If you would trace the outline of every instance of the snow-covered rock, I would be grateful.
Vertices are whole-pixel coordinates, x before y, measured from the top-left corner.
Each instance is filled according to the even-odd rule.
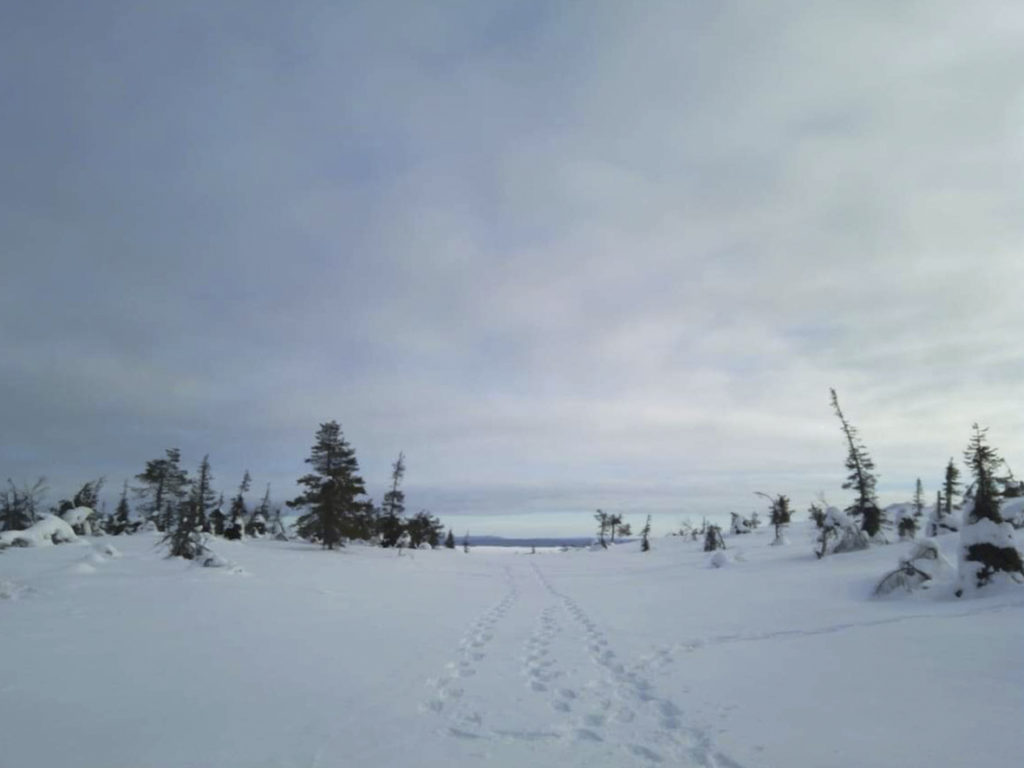
[[[71,526],[59,517],[48,514],[27,529],[19,531],[6,531],[0,534],[0,548],[12,546],[34,547],[73,542],[78,538]]]

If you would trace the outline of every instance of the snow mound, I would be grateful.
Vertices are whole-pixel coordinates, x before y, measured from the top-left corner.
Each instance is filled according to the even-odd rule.
[[[0,548],[11,546],[31,547],[52,545],[77,541],[78,537],[67,522],[58,517],[48,514],[27,529],[20,531],[6,531],[0,534]]]
[[[111,544],[105,544],[102,549],[102,554],[110,558],[118,558],[122,556],[121,552],[115,547]]]
[[[92,574],[96,572],[96,568],[87,562],[80,562],[72,567],[71,570],[73,573],[84,574]]]
[[[237,575],[248,575],[248,572],[243,568],[209,549],[205,549],[203,552],[194,562],[201,567],[208,568],[224,568],[226,573]]]
[[[727,554],[724,550],[717,550],[709,559],[709,567],[718,568],[725,567],[729,562]]]
[[[61,514],[61,518],[67,523],[72,526],[82,525],[88,518],[94,514],[94,510],[88,507],[81,506],[70,509]]]
[[[1003,501],[1000,507],[1000,513],[1004,520],[1010,523],[1015,528],[1019,529],[1024,527],[1024,496]]]
[[[9,580],[4,579],[0,579],[0,600],[9,599],[11,600],[18,599],[20,595],[26,591],[25,588]]]

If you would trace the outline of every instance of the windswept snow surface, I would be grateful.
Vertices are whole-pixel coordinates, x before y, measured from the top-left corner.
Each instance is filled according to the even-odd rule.
[[[421,551],[412,554],[353,546],[338,553],[271,539],[215,543],[216,552],[239,567],[215,570],[164,558],[151,535],[86,540],[60,547],[0,552],[0,628],[0,767],[103,768],[327,768],[361,766],[552,766],[885,767],[1011,764],[1024,756],[1024,662],[1024,586],[955,600],[944,586],[900,598],[870,599],[873,586],[913,545],[900,544],[815,560],[808,530],[793,526],[790,546],[770,547],[770,530],[727,539],[728,568],[711,568],[698,543],[657,539],[647,555],[635,543],[597,552]],[[955,559],[957,536],[940,538],[944,555]],[[102,548],[113,540],[122,557],[105,557]]]

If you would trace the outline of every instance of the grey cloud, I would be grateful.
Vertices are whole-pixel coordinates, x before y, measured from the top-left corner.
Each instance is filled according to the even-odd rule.
[[[1024,151],[1018,73],[1024,66],[1024,13],[1012,2],[968,6],[958,3],[612,3],[552,6],[517,3],[192,4],[5,9],[0,41],[11,117],[0,129],[5,173],[0,195],[4,279],[0,285],[4,472],[16,478],[45,472],[70,485],[98,471],[125,476],[170,444],[197,460],[208,450],[225,486],[247,465],[283,489],[294,480],[317,422],[338,417],[376,487],[399,448],[410,456],[410,482],[439,512],[588,509],[604,496],[664,511],[675,493],[697,511],[749,506],[750,490],[790,491],[801,505],[822,487],[840,497],[842,447],[826,402],[833,385],[876,456],[887,494],[906,496],[916,475],[934,479],[978,418],[1010,458],[1022,450],[1014,340],[1024,322],[1020,301]]]

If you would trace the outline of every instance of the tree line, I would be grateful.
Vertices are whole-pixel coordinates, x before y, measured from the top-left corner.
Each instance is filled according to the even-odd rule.
[[[288,538],[281,505],[272,505],[269,483],[260,501],[251,508],[247,499],[253,480],[247,469],[229,503],[215,488],[209,455],[205,455],[193,475],[182,466],[180,450],[171,447],[160,457],[147,461],[131,487],[126,480],[115,509],[110,514],[99,513],[99,495],[105,479],[89,480],[69,499],[63,499],[47,511],[60,517],[73,508],[92,508],[85,533],[123,535],[151,529],[161,533],[170,555],[193,559],[204,553],[209,536],[231,539],[268,536]],[[406,467],[402,452],[392,466],[391,482],[379,507],[368,497],[355,454],[336,420],[320,424],[309,456],[305,460],[310,470],[297,480],[302,493],[284,504],[300,513],[294,527],[294,534],[328,549],[340,548],[348,541],[364,541],[387,547],[440,547],[444,528],[439,519],[426,510],[407,516],[402,485]],[[0,531],[28,529],[46,513],[41,504],[48,489],[43,478],[34,484],[17,487],[10,479],[0,496]],[[450,530],[443,545],[455,548],[454,536]],[[468,550],[468,534],[462,545]],[[129,503],[130,491],[136,508]]]

